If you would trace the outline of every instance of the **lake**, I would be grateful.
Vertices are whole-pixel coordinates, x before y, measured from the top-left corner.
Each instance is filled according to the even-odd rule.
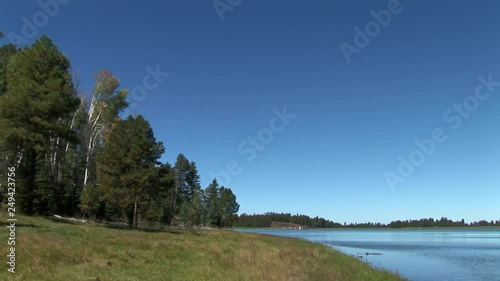
[[[268,229],[235,229],[236,231],[258,233],[301,238],[325,244],[350,255],[355,256],[377,268],[383,268],[398,273],[409,280],[418,281],[500,281],[500,229],[417,229],[413,230],[385,229],[368,230],[364,229],[316,229],[302,230]]]

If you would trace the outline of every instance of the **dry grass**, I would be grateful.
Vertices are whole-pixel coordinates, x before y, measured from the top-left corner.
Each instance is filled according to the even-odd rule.
[[[340,253],[326,246],[297,239],[276,237],[264,235],[239,233],[228,231],[206,231],[148,232],[137,230],[112,229],[99,224],[72,224],[52,222],[44,218],[19,217],[17,232],[17,261],[16,274],[7,273],[7,263],[1,262],[0,280],[55,281],[98,280],[102,281],[113,280],[127,281],[138,280],[232,280],[280,280],[299,281],[312,280],[316,281],[339,280],[344,281],[379,280],[403,280],[392,274],[373,269],[355,258]],[[5,261],[8,247],[6,238],[8,234],[6,227],[2,225],[1,236],[4,242],[0,241]],[[5,217],[0,216],[0,222],[5,222]]]

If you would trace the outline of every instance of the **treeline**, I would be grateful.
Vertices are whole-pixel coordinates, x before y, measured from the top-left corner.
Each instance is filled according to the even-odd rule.
[[[160,223],[193,226],[209,225],[219,227],[231,226],[239,209],[236,198],[231,189],[219,185],[215,179],[207,188],[202,190],[196,164],[180,153],[174,165],[158,162],[165,149],[162,142],[156,139],[148,121],[139,115],[122,118],[118,115],[128,107],[127,96],[128,90],[120,88],[119,79],[107,70],[99,71],[94,75],[95,85],[91,93],[79,93],[71,69],[70,62],[47,36],[43,36],[32,45],[20,49],[12,44],[2,45],[0,49],[0,165],[1,184],[0,202],[27,215],[57,215],[86,217],[93,220],[124,221],[131,227],[146,222],[152,225]],[[8,177],[15,181],[15,189],[9,189]],[[15,174],[8,174],[8,168],[15,169]],[[15,201],[6,201],[12,194]]]
[[[416,220],[399,220],[393,221],[388,224],[368,222],[362,223],[353,223],[347,224],[344,222],[343,224],[335,222],[322,218],[317,217],[312,218],[306,215],[292,215],[289,213],[279,213],[269,212],[264,214],[255,214],[251,215],[247,214],[241,214],[237,219],[234,226],[239,227],[271,227],[272,222],[292,223],[311,228],[398,228],[413,227],[417,228],[422,227],[454,227],[477,226],[491,226],[500,227],[500,220],[495,221],[491,220],[490,222],[483,220],[475,222],[466,223],[463,219],[459,221],[453,221],[445,217],[439,219],[427,218]]]
[[[464,219],[457,221],[453,221],[445,217],[441,217],[439,220],[431,218],[416,220],[410,220],[400,221],[402,220],[393,221],[387,225],[392,228],[415,227],[455,227],[476,226],[500,226],[500,220],[492,221],[488,222],[484,220],[474,222],[466,223]]]
[[[241,214],[236,221],[234,225],[236,227],[271,227],[271,222],[291,223],[296,224],[310,228],[329,228],[340,227],[341,225],[326,219],[317,217],[312,218],[306,215],[297,214],[293,215],[289,213],[279,213],[270,212],[263,214],[255,214],[251,215],[247,214]]]

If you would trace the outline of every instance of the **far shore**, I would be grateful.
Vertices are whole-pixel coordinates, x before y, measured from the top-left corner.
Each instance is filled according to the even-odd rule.
[[[466,230],[483,229],[481,230],[487,229],[500,230],[500,226],[464,226],[460,227],[415,227],[393,228],[388,227],[386,228],[351,228],[347,227],[335,228],[318,228],[296,229],[279,228],[265,227],[234,227],[231,229],[255,229],[278,230],[435,230],[437,229],[442,230],[451,229],[449,230],[468,229]]]

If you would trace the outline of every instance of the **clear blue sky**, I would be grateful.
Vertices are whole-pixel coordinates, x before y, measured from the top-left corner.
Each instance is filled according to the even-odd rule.
[[[158,139],[164,142],[166,152],[162,160],[174,163],[177,153],[183,153],[198,165],[204,188],[209,182],[211,172],[225,171],[228,162],[237,161],[240,174],[231,177],[228,186],[234,190],[241,205],[240,213],[287,212],[321,216],[339,222],[389,221],[399,219],[446,216],[454,220],[500,219],[500,87],[482,101],[474,97],[479,75],[500,82],[500,26],[498,1],[401,1],[391,19],[367,44],[351,55],[349,64],[340,47],[342,41],[355,47],[356,26],[363,30],[374,18],[369,11],[387,9],[391,1],[244,1],[219,17],[211,1],[68,1],[44,24],[43,10],[37,1],[7,0],[0,3],[0,29],[23,37],[23,17],[40,25],[29,43],[46,33],[72,61],[74,71],[82,74],[81,91],[91,91],[93,73],[101,69],[109,69],[120,78],[122,87],[132,89],[143,84],[149,66],[170,74],[141,101],[133,100],[138,106],[133,111],[145,116],[150,122]],[[399,154],[406,159],[418,148],[413,140],[430,138],[435,128],[441,128],[446,138],[404,182],[390,187],[384,174],[388,171],[398,176]],[[258,152],[248,141],[248,137],[267,133],[276,108],[281,111],[285,105],[289,114],[297,115]],[[461,105],[468,96],[470,111],[467,120],[454,110],[454,104]],[[479,90],[483,96],[489,92],[486,86]],[[273,128],[282,129],[281,122],[275,122]]]

